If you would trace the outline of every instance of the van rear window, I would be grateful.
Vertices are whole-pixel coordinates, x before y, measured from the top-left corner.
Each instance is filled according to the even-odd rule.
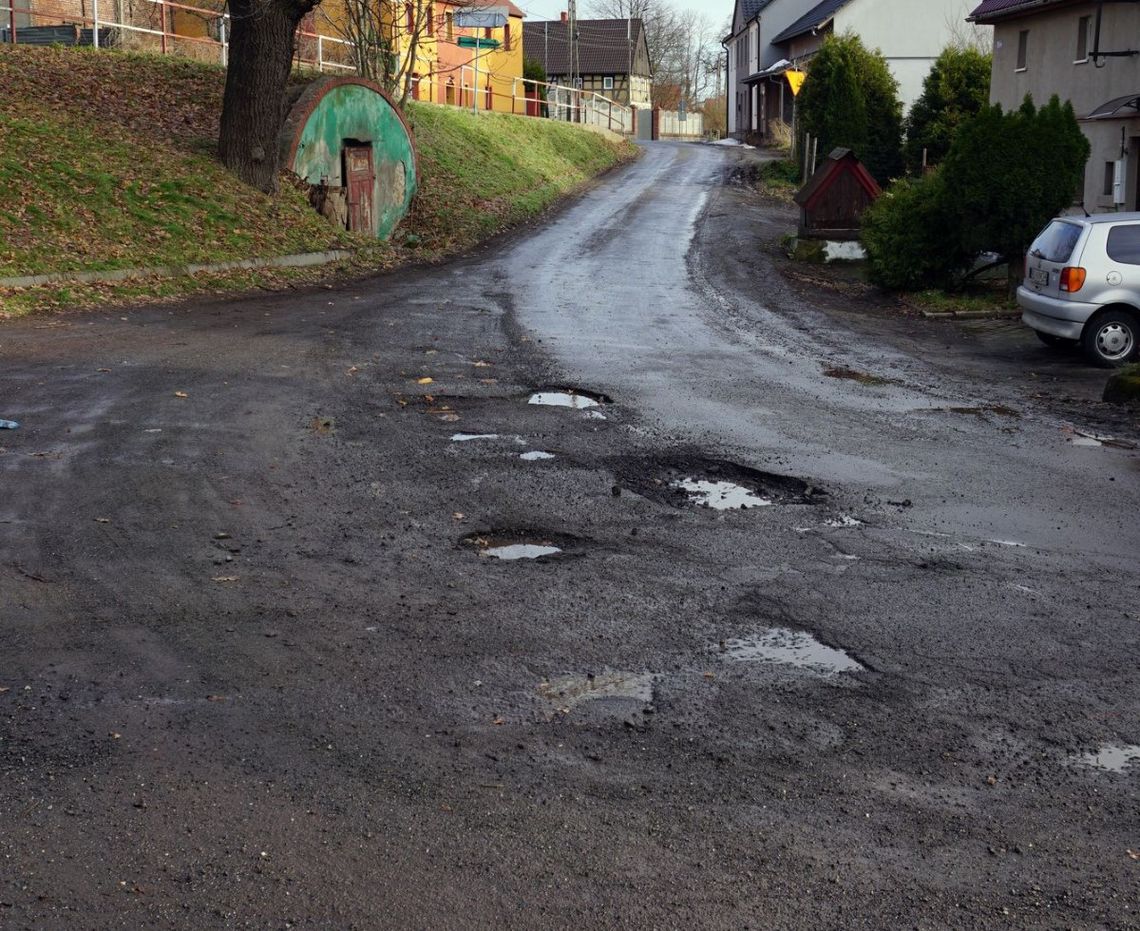
[[[1053,263],[1064,264],[1069,261],[1083,230],[1081,225],[1055,220],[1037,237],[1030,248],[1030,254]]]
[[[1107,252],[1110,258],[1123,264],[1140,265],[1140,223],[1127,225],[1115,226],[1110,230],[1107,242]]]

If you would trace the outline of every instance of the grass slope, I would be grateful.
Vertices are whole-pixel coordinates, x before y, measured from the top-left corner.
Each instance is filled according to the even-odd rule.
[[[331,228],[309,208],[303,191],[288,183],[272,198],[245,186],[221,168],[214,156],[225,74],[222,68],[174,58],[85,49],[0,46],[0,190],[0,276],[221,261],[348,247],[361,250],[356,270],[392,266],[410,255],[398,243],[413,240],[428,259],[451,254],[534,215],[599,172],[632,156],[632,147],[577,128],[546,121],[415,104],[409,108],[420,156],[422,193],[392,244],[380,244]],[[47,289],[0,296],[7,312],[49,304],[184,293],[204,284],[181,278],[173,282]],[[268,285],[317,272],[232,275],[234,286]],[[225,276],[205,283],[225,288]]]

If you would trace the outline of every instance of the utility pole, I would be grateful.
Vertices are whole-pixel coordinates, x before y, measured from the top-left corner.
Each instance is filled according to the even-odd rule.
[[[577,106],[574,112],[574,121],[579,123],[582,96],[578,89],[577,72],[577,27],[576,0],[568,0],[568,43],[571,95],[571,101],[576,102]]]

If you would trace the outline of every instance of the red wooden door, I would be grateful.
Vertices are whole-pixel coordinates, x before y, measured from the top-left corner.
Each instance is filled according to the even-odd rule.
[[[349,230],[369,234],[374,232],[372,203],[375,178],[372,155],[372,147],[368,145],[346,145],[344,151],[349,221]]]

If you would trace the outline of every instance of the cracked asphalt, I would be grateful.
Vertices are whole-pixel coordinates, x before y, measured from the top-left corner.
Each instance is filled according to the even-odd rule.
[[[548,221],[451,265],[288,295],[26,318],[0,328],[0,414],[23,424],[0,438],[0,928],[1140,928],[1140,763],[1114,771],[1084,761],[1102,749],[1140,746],[1140,462],[1137,415],[1098,403],[1105,375],[1042,348],[1014,323],[926,321],[787,280],[774,247],[790,216],[732,180],[742,154],[713,147],[659,144]],[[733,481],[772,505],[724,511],[695,505],[676,481]],[[585,389],[610,399],[586,410],[526,403],[536,390]],[[843,659],[842,671],[770,657],[778,643]],[[561,550],[540,560],[495,560],[487,550],[522,542]]]

